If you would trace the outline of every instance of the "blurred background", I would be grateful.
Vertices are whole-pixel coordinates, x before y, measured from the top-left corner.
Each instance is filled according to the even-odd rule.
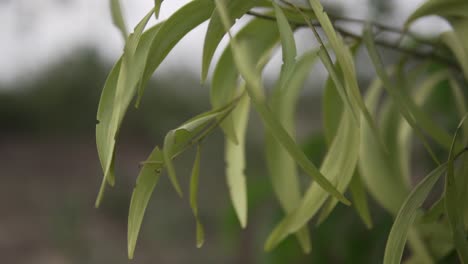
[[[107,74],[123,49],[123,41],[111,21],[108,1],[70,0],[0,0],[0,168],[0,262],[24,264],[113,263],[127,263],[126,226],[130,197],[139,168],[137,164],[145,159],[155,145],[161,145],[165,133],[196,114],[209,109],[208,85],[200,85],[201,52],[206,23],[189,34],[170,54],[156,73],[139,109],[130,108],[119,136],[116,161],[117,186],[107,192],[101,208],[95,210],[94,202],[102,177],[95,145],[96,112],[101,90]],[[210,137],[203,146],[199,196],[200,216],[206,230],[206,243],[200,250],[195,247],[195,223],[186,197],[180,200],[164,176],[155,190],[144,220],[134,263],[381,263],[386,238],[392,222],[391,216],[373,204],[374,230],[367,230],[353,210],[339,206],[325,223],[312,229],[312,255],[303,255],[295,239],[289,239],[273,252],[265,253],[262,248],[267,235],[283,215],[273,195],[263,158],[263,131],[254,113],[249,128],[247,174],[249,198],[249,225],[244,231],[240,228],[229,200],[224,174],[223,141],[220,131]],[[326,77],[322,68],[317,68],[308,83],[298,108],[299,140],[308,156],[318,164],[326,150],[321,132],[320,89]],[[344,1],[324,1],[330,10],[351,17],[375,19],[396,26],[401,25],[408,14],[420,4],[423,0],[366,0]],[[122,3],[128,26],[132,28],[154,3],[149,0],[126,1]],[[176,161],[179,174],[184,180],[186,190],[194,152],[188,152]],[[435,34],[447,26],[434,18],[417,24],[415,29],[424,34]],[[173,0],[162,3],[161,18],[165,18],[188,1]],[[265,76],[267,83],[275,81],[280,65],[280,54],[267,67]],[[373,74],[364,59],[357,59],[361,83],[367,83]],[[299,47],[307,48],[312,38],[309,33],[298,32]]]

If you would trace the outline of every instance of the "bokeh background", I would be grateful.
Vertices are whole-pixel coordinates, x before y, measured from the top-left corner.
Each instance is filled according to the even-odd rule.
[[[161,145],[166,132],[196,114],[209,109],[208,84],[200,84],[201,52],[206,23],[191,33],[177,46],[158,70],[147,90],[139,109],[130,109],[123,124],[117,147],[117,185],[107,192],[101,208],[95,210],[94,201],[102,178],[94,137],[98,101],[107,73],[122,51],[123,41],[110,19],[109,1],[73,0],[0,0],[0,263],[36,264],[105,263],[380,263],[392,218],[371,201],[375,227],[368,231],[352,209],[339,206],[327,221],[318,227],[312,222],[313,251],[311,255],[304,255],[294,239],[289,239],[273,252],[265,253],[262,248],[267,235],[283,215],[273,195],[263,158],[263,130],[256,114],[252,115],[249,130],[247,176],[249,199],[249,225],[244,231],[240,228],[229,200],[224,174],[223,141],[220,131],[210,137],[203,146],[199,201],[201,219],[206,228],[206,242],[202,249],[195,248],[195,225],[187,198],[180,199],[164,176],[157,186],[147,211],[137,247],[135,260],[129,261],[126,256],[126,226],[129,203],[140,162],[145,159],[155,145]],[[311,76],[298,107],[299,141],[310,158],[319,163],[325,151],[321,128],[320,97],[322,84],[326,77],[323,69],[318,68]],[[345,1],[324,1],[329,10],[351,17],[375,19],[394,26],[400,26],[407,15],[420,4],[423,0],[363,0]],[[132,28],[151,7],[152,0],[126,0],[122,2],[128,26]],[[445,24],[434,18],[416,24],[415,29],[422,34],[435,34],[447,28]],[[188,152],[175,162],[186,189],[194,152]],[[265,77],[267,85],[275,80],[280,66],[280,54],[267,66]],[[373,74],[366,60],[361,58],[358,62],[359,78],[364,85]],[[166,0],[161,11],[162,20],[187,1],[183,0]],[[298,45],[304,49],[313,43],[310,33],[298,32]]]

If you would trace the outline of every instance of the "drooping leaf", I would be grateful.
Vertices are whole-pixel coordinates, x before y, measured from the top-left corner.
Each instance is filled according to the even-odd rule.
[[[127,31],[124,18],[122,12],[121,5],[119,0],[110,0],[111,12],[112,18],[114,25],[118,28],[121,33],[124,40],[126,40],[128,35],[128,31]]]
[[[234,144],[231,140],[227,139],[225,141],[226,175],[230,193],[231,200],[242,228],[245,228],[247,223],[247,192],[245,172],[245,159],[246,131],[248,120],[250,106],[250,102],[248,96],[243,96],[236,107],[231,114],[234,122],[236,124],[235,131],[238,136],[238,145]]]
[[[464,224],[464,212],[466,205],[463,201],[460,200],[460,191],[465,186],[457,184],[454,171],[455,148],[458,134],[464,122],[468,116],[468,112],[462,119],[455,132],[451,146],[447,163],[447,171],[445,183],[445,210],[449,221],[453,236],[455,247],[457,250],[458,255],[462,263],[468,263],[468,241],[466,240],[466,236]]]
[[[454,27],[454,31],[449,31],[442,33],[441,38],[442,42],[446,44],[450,49],[459,63],[463,71],[465,78],[468,79],[468,36],[465,34],[468,34],[468,19],[462,19],[451,22],[453,27]]]
[[[192,169],[190,185],[190,205],[195,218],[196,224],[196,239],[198,248],[202,247],[204,240],[204,229],[199,219],[198,208],[197,204],[198,196],[198,188],[200,164],[200,159],[201,153],[200,146],[198,145],[195,159],[194,164]]]
[[[231,108],[226,108],[224,107],[219,110],[211,111],[201,114],[193,118],[186,122],[182,125],[177,128],[170,131],[166,135],[164,141],[164,145],[163,152],[164,162],[166,165],[169,177],[173,186],[178,194],[182,197],[182,191],[176,175],[175,167],[174,166],[172,160],[177,154],[190,144],[193,139],[213,121],[219,116],[229,110]]]
[[[322,97],[322,101],[323,127],[325,138],[327,143],[329,147],[335,137],[341,119],[343,108],[342,101],[333,81],[331,78],[328,78],[326,82]]]
[[[247,84],[247,91],[257,112],[259,113],[266,127],[281,144],[286,148],[289,153],[296,161],[320,186],[346,204],[350,203],[318,170],[308,159],[278,121],[271,113],[266,104],[262,89],[261,81],[254,66],[251,62],[250,58],[247,54],[245,47],[238,43],[238,39],[231,38],[230,44],[233,51],[236,65]],[[230,28],[228,15],[224,4],[222,0],[216,0],[216,5],[226,29]]]
[[[284,211],[289,213],[296,207],[300,200],[300,192],[296,164],[289,154],[273,136],[272,134],[267,132],[265,137],[266,142],[265,146],[267,166],[272,180],[273,188]],[[282,69],[280,79],[287,79],[283,82],[284,88],[280,82],[275,90],[271,100],[271,106],[272,112],[279,120],[291,137],[295,138],[295,127],[294,116],[296,103],[299,93],[310,70],[317,57],[317,50],[303,54],[291,68],[291,70],[287,72]],[[311,249],[308,229],[305,225],[296,235],[304,251],[307,252]]]
[[[386,245],[384,259],[384,264],[399,264],[401,260],[408,235],[408,233],[417,215],[418,210],[439,178],[442,173],[446,170],[447,164],[444,163],[436,168],[423,179],[411,192],[402,205],[392,226]]]
[[[376,48],[374,40],[373,40],[371,24],[367,24],[364,31],[364,41],[368,51],[368,53],[375,68],[377,75],[382,80],[383,86],[390,95],[397,106],[400,112],[405,119],[412,128],[417,136],[419,137],[423,144],[426,149],[436,163],[440,163],[426,139],[418,122],[414,116],[414,114],[410,112],[409,106],[405,103],[404,95],[389,78],[379,54]]]
[[[280,33],[281,43],[283,54],[283,67],[291,67],[295,61],[297,53],[295,41],[292,29],[285,15],[280,7],[272,1],[274,7],[278,28]]]
[[[161,5],[163,1],[164,0],[154,0],[154,14],[156,19],[160,18],[159,17],[159,16]]]
[[[398,170],[392,160],[388,158],[385,151],[376,143],[375,138],[371,136],[371,131],[367,124],[362,124],[361,138],[362,142],[360,149],[359,170],[360,174],[370,193],[377,202],[388,211],[395,215],[408,193],[405,182],[399,176],[400,170]],[[366,103],[369,111],[375,115],[377,110],[378,100],[382,91],[382,82],[377,78],[370,86],[366,95]],[[393,135],[398,133],[398,127],[393,127],[393,129],[388,132]],[[389,119],[393,125],[395,124],[393,119]]]
[[[157,146],[149,156],[141,169],[137,179],[136,185],[133,191],[131,199],[128,217],[128,258],[133,259],[136,243],[146,209],[152,193],[160,177],[164,163],[162,153]]]
[[[117,134],[125,113],[135,93],[136,88],[136,84],[143,70],[144,62],[148,53],[149,44],[154,36],[158,31],[161,24],[155,26],[148,30],[143,34],[142,32],[146,24],[148,15],[139,23],[134,33],[128,39],[126,46],[124,55],[119,60],[111,71],[102,92],[98,108],[97,117],[98,123],[96,127],[96,141],[99,157],[104,175],[103,179],[96,203],[98,208],[104,192],[106,182],[113,185],[115,181],[113,162],[115,147],[115,141]]]
[[[274,26],[273,22],[261,19],[254,19],[242,28],[238,34],[236,34],[236,40],[248,42],[248,47],[251,60],[256,64],[260,63],[260,59],[268,56],[276,45],[279,39],[278,29]],[[231,47],[227,47],[222,54],[216,66],[213,74],[210,92],[210,99],[213,109],[225,104],[235,96],[238,85],[239,72],[236,68]],[[234,129],[234,125],[231,117],[227,117],[221,125],[224,133],[232,142],[237,143],[237,138]]]
[[[143,90],[150,78],[154,72],[172,49],[187,33],[209,18],[214,9],[214,4],[212,0],[194,0],[189,2],[184,6],[176,11],[163,25],[154,39],[151,45],[143,76],[140,83],[140,89]]]
[[[355,123],[351,113],[345,111],[337,134],[322,164],[320,172],[334,185],[336,185],[339,192],[344,191],[352,177],[357,161],[359,154],[360,135],[359,130],[359,124]],[[265,247],[266,250],[270,250],[277,246],[287,235],[295,232],[309,221],[317,212],[330,195],[316,183],[318,182],[313,182],[306,192],[297,208],[277,225],[268,238]]]
[[[353,205],[358,213],[358,214],[368,229],[371,229],[373,225],[372,220],[370,213],[366,194],[364,185],[358,172],[355,172],[350,184],[350,189],[352,197]]]
[[[202,64],[201,79],[203,83],[206,80],[210,64],[216,49],[218,46],[222,38],[226,32],[218,12],[214,11],[211,16],[208,27],[205,37],[203,51]],[[231,17],[231,22],[245,14],[249,10],[258,4],[259,0],[232,0],[227,3],[228,12]]]
[[[412,22],[421,17],[431,15],[436,15],[441,16],[447,18],[468,18],[468,2],[461,0],[431,0],[426,2],[422,5],[416,10],[412,13],[405,23],[405,26],[408,27]]]

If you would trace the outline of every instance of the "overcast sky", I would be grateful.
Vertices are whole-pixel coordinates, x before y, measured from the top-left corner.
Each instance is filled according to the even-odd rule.
[[[103,59],[111,63],[119,56],[123,45],[121,37],[111,21],[108,0],[0,0],[0,49],[2,53],[0,60],[0,84],[14,82],[40,73],[45,65],[59,61],[79,47],[87,46],[96,47]],[[170,55],[168,62],[161,71],[167,70],[174,65],[187,65],[188,69],[198,73],[201,56],[202,43],[204,35],[205,25],[190,33],[176,48]],[[121,0],[129,29],[133,27],[151,8],[154,0]],[[343,5],[349,12],[348,16],[366,18],[368,11],[367,0],[329,0],[332,2]],[[402,23],[404,18],[424,0],[395,0],[397,17],[388,19],[392,24]],[[189,1],[185,0],[168,0],[163,3],[161,14],[162,19],[166,18],[179,7]],[[151,23],[155,23],[154,17]],[[197,50],[201,52],[193,52]]]

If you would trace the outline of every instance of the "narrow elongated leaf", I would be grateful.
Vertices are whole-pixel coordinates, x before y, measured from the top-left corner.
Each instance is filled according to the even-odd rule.
[[[409,231],[417,215],[418,210],[439,178],[442,173],[446,170],[447,164],[444,163],[436,168],[423,179],[411,192],[402,205],[392,226],[386,245],[383,264],[400,264]]]
[[[468,36],[465,35],[468,34],[468,19],[464,19],[452,23],[455,31],[449,31],[445,32],[441,35],[441,39],[450,49],[459,63],[463,71],[465,78],[468,79]]]
[[[462,119],[455,132],[451,146],[447,163],[447,171],[445,183],[445,208],[452,232],[455,246],[459,257],[462,263],[468,263],[468,243],[466,239],[466,235],[464,225],[464,210],[466,206],[460,199],[460,190],[465,186],[457,184],[454,172],[455,144],[456,146],[457,136],[464,122],[468,116],[468,112]]]
[[[260,78],[255,73],[257,72],[254,65],[250,61],[246,53],[245,47],[239,45],[238,40],[231,38],[230,44],[235,54],[234,59],[237,67],[247,84],[247,91],[257,112],[259,113],[266,127],[281,144],[286,148],[289,153],[296,161],[320,186],[346,204],[350,203],[318,170],[307,158],[287,132],[274,117],[266,105],[264,96],[262,92],[262,87]],[[230,28],[228,15],[224,3],[220,0],[216,0],[216,5],[227,30]]]
[[[176,11],[164,24],[152,42],[142,79],[140,84],[142,88],[145,87],[151,76],[174,46],[189,32],[203,22],[209,18],[214,9],[214,4],[212,0],[194,0],[189,2],[184,6]]]
[[[161,5],[163,1],[164,0],[154,0],[154,14],[156,19],[160,18],[159,17],[159,16]]]
[[[119,30],[121,33],[124,40],[126,40],[128,35],[128,32],[126,28],[125,21],[123,16],[121,7],[120,0],[110,0],[111,10],[112,19],[114,24]]]
[[[215,11],[211,16],[208,27],[205,37],[203,51],[202,64],[201,79],[203,83],[205,81],[208,74],[209,67],[215,51],[219,44],[226,31],[222,23],[219,13]],[[228,12],[231,17],[231,24],[235,19],[239,18],[256,5],[260,1],[254,0],[232,0],[227,3]]]
[[[431,15],[436,15],[441,16],[447,18],[468,18],[468,2],[461,0],[431,0],[426,2],[422,5],[416,10],[412,13],[405,23],[405,27],[408,27],[410,23],[421,17]]]
[[[132,35],[129,38],[126,45],[124,54],[111,71],[102,92],[97,115],[98,123],[96,127],[96,140],[98,152],[104,174],[103,181],[96,202],[98,208],[104,192],[106,182],[113,185],[115,181],[115,177],[113,169],[113,162],[115,147],[115,141],[120,126],[126,111],[135,93],[137,82],[143,70],[144,62],[148,53],[149,45],[153,38],[160,28],[160,24],[153,27],[143,34],[142,32],[149,18],[146,16],[139,24]]]
[[[247,194],[246,179],[244,171],[245,169],[245,149],[246,141],[245,137],[248,120],[250,106],[250,102],[248,96],[243,96],[236,108],[235,108],[231,114],[234,122],[236,124],[235,131],[238,136],[238,143],[237,145],[226,138],[225,145],[226,173],[227,181],[229,187],[230,195],[233,205],[242,228],[245,228],[247,223]]]
[[[383,64],[379,54],[378,53],[373,39],[371,26],[368,24],[365,28],[363,37],[370,57],[372,62],[379,77],[382,81],[384,87],[393,99],[393,102],[396,104],[402,115],[413,129],[416,134],[420,139],[428,152],[436,163],[440,163],[434,153],[434,152],[428,143],[423,133],[419,124],[405,102],[404,95],[400,91],[391,81],[386,72]]]
[[[141,169],[137,179],[136,185],[133,191],[129,209],[128,222],[128,256],[131,260],[134,255],[134,251],[144,215],[151,195],[160,177],[161,171],[164,165],[162,153],[157,146],[149,156]]]
[[[166,165],[169,177],[173,186],[179,195],[182,196],[182,191],[179,184],[176,174],[175,168],[173,164],[172,159],[193,140],[197,134],[208,126],[210,121],[212,121],[217,117],[230,108],[224,108],[219,111],[211,111],[197,116],[186,122],[179,127],[168,132],[165,137],[164,142],[164,146],[163,153],[164,161]]]
[[[265,140],[266,156],[267,166],[272,179],[273,188],[284,211],[289,213],[296,207],[300,200],[300,192],[296,164],[289,154],[274,137],[271,133],[267,132]],[[317,51],[312,51],[306,53],[298,59],[289,72],[285,72],[283,67],[280,78],[286,79],[283,87],[279,85],[275,90],[271,102],[271,106],[272,112],[279,120],[291,137],[295,138],[295,127],[294,116],[296,103],[300,91],[309,72],[311,67],[317,58]],[[310,240],[307,225],[295,234],[305,252],[311,251]]]
[[[329,147],[335,137],[341,119],[343,108],[342,101],[333,81],[331,78],[328,78],[325,84],[325,87],[323,92],[322,101],[323,127],[325,138],[327,143]]]
[[[366,194],[364,186],[359,174],[356,171],[350,184],[350,189],[352,197],[353,204],[360,217],[368,229],[371,229],[373,225],[372,220],[370,213]]]
[[[199,248],[203,245],[204,241],[204,229],[199,219],[198,208],[197,204],[198,194],[198,190],[200,159],[201,153],[199,144],[198,145],[195,159],[194,164],[192,169],[190,185],[190,205],[196,221],[196,233],[197,247]]]
[[[326,179],[333,184],[337,184],[338,191],[344,191],[352,177],[357,161],[359,154],[360,135],[359,130],[359,125],[355,123],[353,117],[349,112],[345,111],[337,134],[322,164],[320,172],[328,178]],[[304,225],[314,216],[330,195],[315,182],[310,185],[297,208],[276,226],[268,238],[265,247],[266,250],[270,250],[277,246],[287,235],[295,232]]]
[[[292,66],[295,60],[297,54],[295,42],[293,32],[285,15],[280,7],[273,1],[274,11],[275,9],[276,19],[280,34],[283,53],[283,67],[288,67]]]
[[[210,101],[214,109],[225,104],[235,96],[238,85],[239,72],[236,68],[231,47],[227,47],[224,51],[219,60],[214,71],[210,91]],[[236,39],[248,42],[248,47],[251,60],[256,64],[260,63],[261,58],[266,58],[277,44],[279,37],[278,29],[274,26],[273,22],[262,19],[254,19],[245,26],[242,29],[236,36]],[[224,133],[233,143],[237,143],[237,138],[234,129],[232,118],[228,116],[222,123],[221,127]]]

